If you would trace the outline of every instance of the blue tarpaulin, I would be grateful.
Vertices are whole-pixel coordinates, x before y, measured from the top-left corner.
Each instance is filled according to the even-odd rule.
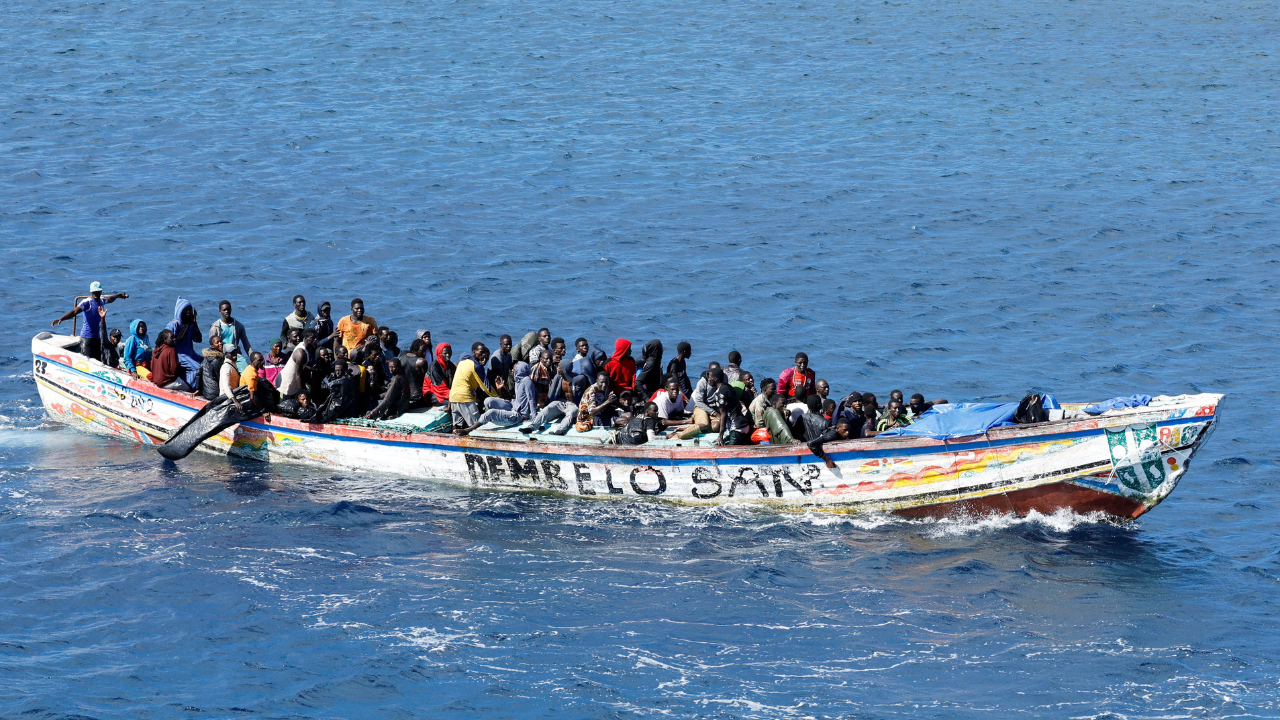
[[[1083,412],[1094,415],[1100,414],[1108,410],[1131,407],[1147,406],[1151,400],[1151,396],[1137,394],[1127,397],[1118,397],[1102,402],[1089,405],[1083,408]]]
[[[928,437],[937,439],[982,434],[992,427],[1016,424],[1010,421],[1020,404],[1015,402],[998,404],[990,403],[957,403],[937,405],[917,418],[910,426],[888,430],[879,434],[878,437],[902,436],[907,437]]]

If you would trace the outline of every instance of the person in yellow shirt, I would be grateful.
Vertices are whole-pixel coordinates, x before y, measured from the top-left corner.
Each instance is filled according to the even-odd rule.
[[[480,415],[477,399],[481,394],[487,397],[498,397],[499,393],[505,386],[505,379],[501,377],[486,378],[486,366],[490,353],[483,343],[477,342],[472,345],[470,354],[464,355],[456,365],[453,382],[449,394],[449,400],[454,431],[462,435],[465,428],[470,428],[475,425]]]
[[[334,332],[330,337],[334,339],[340,338],[344,347],[350,352],[360,346],[368,335],[376,335],[378,326],[375,319],[365,315],[364,303],[360,298],[356,298],[351,301],[351,314],[342,318],[338,323]]]

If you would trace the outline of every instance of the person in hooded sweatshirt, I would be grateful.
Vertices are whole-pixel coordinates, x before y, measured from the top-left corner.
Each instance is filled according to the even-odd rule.
[[[610,376],[610,390],[619,394],[625,391],[635,391],[636,363],[631,354],[631,341],[620,338],[616,340],[614,354],[605,366],[605,370]]]
[[[450,394],[456,369],[456,365],[451,360],[451,344],[442,342],[434,347],[435,362],[431,363],[424,378],[422,387],[423,399],[427,407],[440,406],[448,407]]]
[[[173,345],[182,369],[182,377],[190,389],[196,387],[199,381],[199,370],[203,358],[195,348],[195,344],[203,341],[203,336],[197,324],[197,312],[188,300],[179,297],[175,303],[174,319],[165,326],[173,335]]]
[[[515,363],[513,374],[516,385],[514,402],[497,397],[487,397],[484,402],[485,410],[473,425],[463,428],[460,434],[466,434],[487,423],[491,423],[501,427],[508,427],[520,424],[532,418],[537,411],[538,390],[535,382],[531,377],[532,366],[528,362],[520,361]],[[534,348],[533,352],[541,356],[538,348]]]
[[[140,319],[135,319],[129,325],[129,336],[125,341],[120,360],[122,369],[135,376],[144,378],[150,374],[149,365],[152,355],[152,346],[148,336],[146,323]]]
[[[656,394],[664,388],[662,363],[663,349],[661,341],[654,338],[643,346],[641,359],[636,377],[637,390],[643,393],[644,397],[652,400]]]
[[[225,360],[221,336],[214,333],[209,339],[209,346],[202,351],[202,361],[200,371],[199,393],[205,399],[211,401],[217,399],[219,392],[221,368]]]

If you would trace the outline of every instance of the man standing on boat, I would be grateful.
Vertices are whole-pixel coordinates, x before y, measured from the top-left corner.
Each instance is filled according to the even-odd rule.
[[[377,334],[378,326],[375,319],[365,315],[365,309],[363,301],[359,298],[351,300],[351,314],[341,319],[331,337],[340,340],[349,353],[362,345],[368,336]]]
[[[85,321],[80,333],[80,354],[95,359],[100,359],[103,338],[102,327],[106,311],[105,305],[119,299],[127,299],[130,295],[122,292],[103,296],[101,282],[95,281],[90,284],[90,297],[86,299],[51,323],[52,328],[58,326],[61,322],[72,318],[81,313],[85,314]]]

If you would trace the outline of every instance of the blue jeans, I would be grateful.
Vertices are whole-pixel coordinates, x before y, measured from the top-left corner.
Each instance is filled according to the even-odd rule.
[[[485,412],[480,415],[479,419],[480,423],[490,423],[504,427],[508,427],[518,424],[527,418],[512,410],[512,402],[499,398],[489,397],[484,400]]]
[[[558,435],[565,435],[573,426],[577,416],[578,406],[564,401],[554,401],[547,404],[535,417],[532,424],[535,429],[540,427],[545,423],[562,417],[561,421],[548,430],[549,434]]]

